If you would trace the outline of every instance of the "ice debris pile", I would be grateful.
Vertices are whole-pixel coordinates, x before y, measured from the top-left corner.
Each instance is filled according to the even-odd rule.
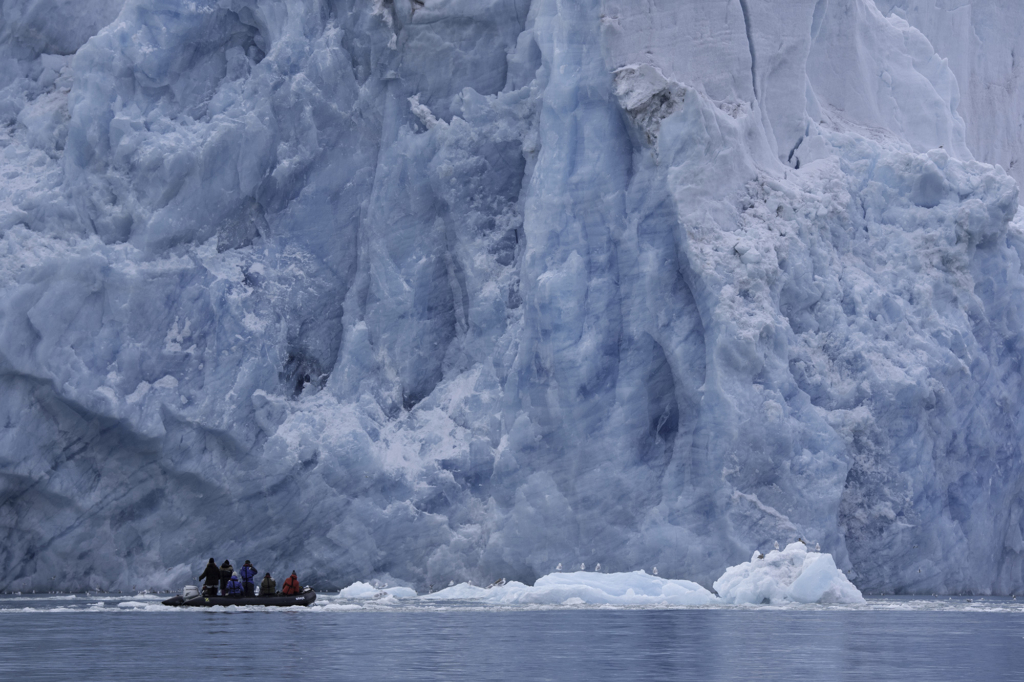
[[[535,582],[557,565],[602,564],[609,573],[654,565],[706,585],[771,538],[815,537],[865,592],[1014,592],[1024,589],[1024,235],[1017,217],[1018,186],[1001,168],[987,165],[995,146],[1012,162],[1021,111],[1009,93],[997,108],[959,85],[943,53],[909,22],[931,29],[948,18],[943,4],[867,0],[637,2],[623,0],[2,0],[0,17],[0,590],[156,587],[184,584],[214,554],[300,569],[305,581],[336,586],[369,579],[425,587],[469,580]],[[986,53],[970,41],[985,40],[998,48],[966,71],[1016,79],[1005,47],[1016,41],[1017,25],[981,9],[956,31],[936,33],[956,56]]]
[[[836,566],[831,554],[807,550],[803,542],[795,542],[781,551],[775,550],[765,554],[755,552],[750,562],[731,567],[714,583],[716,594],[689,580],[665,579],[641,570],[625,573],[604,573],[580,571],[551,573],[540,578],[531,586],[515,581],[502,581],[486,588],[463,582],[417,598],[428,601],[467,601],[492,605],[528,605],[706,606],[720,604],[859,604],[865,601],[860,592]],[[417,593],[408,588],[377,588],[358,582],[340,591],[338,596],[345,599],[415,598]]]
[[[774,550],[764,554],[756,551],[749,562],[728,568],[713,586],[723,602],[729,604],[839,603],[848,604],[864,602],[862,594],[836,566],[833,558],[829,553],[809,552],[803,541],[788,544],[783,550]]]
[[[463,583],[420,597],[426,600],[471,600],[494,605],[550,604],[571,605],[653,605],[698,606],[715,602],[715,596],[698,584],[685,580],[668,580],[650,575],[641,570],[627,573],[606,574],[584,571],[548,574],[540,578],[531,586],[515,581],[484,588]]]
[[[416,591],[412,588],[401,586],[382,586],[378,587],[368,583],[357,581],[347,587],[342,589],[338,594],[339,597],[345,599],[379,599],[385,597],[392,597],[396,599],[410,598],[416,596]]]

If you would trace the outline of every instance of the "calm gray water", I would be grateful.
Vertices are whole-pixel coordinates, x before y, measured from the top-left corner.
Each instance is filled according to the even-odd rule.
[[[319,609],[177,610],[160,607],[154,598],[25,598],[0,597],[0,680],[129,680],[152,679],[210,680],[236,679],[291,680],[864,680],[1024,680],[1024,609],[1004,600],[871,600],[867,607],[643,609],[571,608],[544,609],[443,606],[404,608],[324,601]]]

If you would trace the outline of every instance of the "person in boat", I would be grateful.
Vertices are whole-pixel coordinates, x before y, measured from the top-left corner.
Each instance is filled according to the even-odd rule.
[[[225,560],[220,567],[220,591],[222,596],[226,595],[226,585],[234,572],[233,568],[228,560]]]
[[[276,596],[276,583],[269,572],[266,572],[260,585],[260,596]]]
[[[258,572],[256,568],[251,564],[249,560],[246,560],[240,571],[240,575],[243,585],[244,593],[246,597],[251,597],[255,596],[255,586],[254,579]]]
[[[211,557],[204,571],[199,577],[200,582],[205,580],[203,591],[204,596],[216,595],[220,576],[220,571],[213,558]]]
[[[226,596],[233,598],[242,598],[244,595],[244,589],[243,584],[237,573],[233,573],[226,583]]]
[[[301,593],[301,588],[295,571],[293,571],[289,577],[284,582],[281,593],[284,595],[297,595]]]

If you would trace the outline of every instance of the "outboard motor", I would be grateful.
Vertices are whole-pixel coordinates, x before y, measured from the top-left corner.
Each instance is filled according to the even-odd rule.
[[[185,600],[189,600],[196,597],[200,595],[199,589],[193,585],[186,585],[183,590],[183,594],[182,595]]]

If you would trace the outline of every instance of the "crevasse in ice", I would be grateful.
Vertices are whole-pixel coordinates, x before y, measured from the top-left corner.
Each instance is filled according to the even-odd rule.
[[[419,587],[504,578],[530,584],[562,563],[626,572],[657,565],[661,576],[707,584],[756,548],[801,537],[819,543],[865,592],[1012,592],[1024,588],[1021,482],[1022,239],[1016,182],[992,161],[1017,158],[1019,142],[954,75],[1003,67],[952,64],[914,26],[938,22],[924,4],[859,0],[729,1],[385,0],[2,0],[0,49],[0,588],[178,586],[213,554],[335,585],[376,579]],[[1016,27],[978,11],[973,33],[1010,46]],[[939,33],[935,42],[967,55],[957,33]]]

